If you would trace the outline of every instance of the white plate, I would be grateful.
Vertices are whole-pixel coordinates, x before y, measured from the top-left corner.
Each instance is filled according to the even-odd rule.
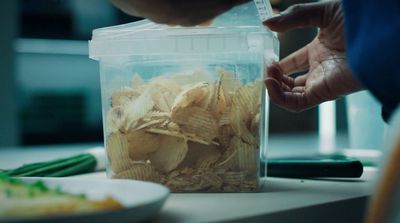
[[[48,223],[52,222],[63,223],[84,223],[91,222],[102,223],[115,222],[122,223],[127,222],[131,223],[145,220],[155,216],[160,210],[169,195],[169,190],[164,186],[152,183],[132,180],[97,180],[69,178],[24,178],[23,181],[28,182],[34,182],[41,179],[48,187],[52,188],[60,186],[63,191],[81,194],[85,194],[88,198],[99,199],[111,196],[124,205],[124,209],[112,211],[101,211],[81,214],[61,215],[45,216],[25,218],[18,217],[5,219],[0,219],[0,223]]]

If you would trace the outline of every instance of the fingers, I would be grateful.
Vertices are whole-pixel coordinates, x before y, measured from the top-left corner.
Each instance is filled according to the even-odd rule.
[[[298,72],[304,71],[308,69],[309,68],[309,64],[308,49],[309,51],[308,45],[296,51],[283,59],[279,62],[279,65],[284,75],[289,75]]]
[[[305,109],[306,105],[305,101],[304,92],[292,91],[296,88],[294,85],[295,80],[289,78],[291,77],[284,76],[279,68],[279,64],[272,64],[267,71],[267,76],[265,80],[265,84],[268,91],[269,96],[272,101],[279,106],[292,111],[300,111]]]
[[[279,32],[284,32],[291,29],[306,27],[321,27],[324,23],[324,17],[325,7],[327,3],[310,3],[308,4],[299,4],[289,7],[288,9],[276,16],[272,17],[264,22],[264,25],[268,26],[271,30]]]
[[[305,74],[300,76],[299,76],[294,79],[294,87],[303,86],[306,84],[306,80],[307,80],[309,74]]]
[[[267,70],[267,75],[265,80],[265,84],[271,101],[281,107],[290,111],[299,112],[310,108],[316,105],[321,102],[319,98],[307,91],[305,85],[308,75],[308,74],[303,75],[296,78],[296,79],[283,75],[282,71],[279,67],[279,64],[276,63],[269,66]]]

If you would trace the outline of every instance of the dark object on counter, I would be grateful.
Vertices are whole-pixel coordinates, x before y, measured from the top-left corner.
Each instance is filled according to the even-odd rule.
[[[328,178],[358,178],[362,176],[363,170],[363,166],[361,162],[356,160],[269,160],[267,163],[267,175],[273,177],[298,178],[317,178],[321,177]]]

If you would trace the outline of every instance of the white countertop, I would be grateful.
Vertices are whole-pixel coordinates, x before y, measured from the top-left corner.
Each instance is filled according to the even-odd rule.
[[[367,199],[372,192],[373,179],[377,170],[370,168],[366,168],[361,179],[332,179],[310,180],[274,178],[264,179],[264,185],[261,192],[257,193],[172,193],[159,215],[152,221],[161,222],[270,222],[361,222]],[[47,146],[32,148],[0,149],[0,168],[12,168],[24,163],[41,161],[75,154],[96,145],[73,145],[69,146]],[[315,142],[314,137],[293,137],[271,138],[270,146],[276,149],[296,145],[296,152],[306,151],[312,153],[317,151],[309,147]],[[100,172],[73,177],[88,178],[105,178],[105,172]],[[286,154],[287,152],[278,152],[275,154]]]

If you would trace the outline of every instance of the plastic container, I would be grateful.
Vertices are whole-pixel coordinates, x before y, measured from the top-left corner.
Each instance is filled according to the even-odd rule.
[[[260,185],[260,159],[266,158],[266,148],[268,117],[268,102],[263,83],[264,64],[278,59],[278,41],[275,35],[261,25],[254,3],[248,3],[232,10],[216,19],[212,26],[187,28],[158,25],[146,20],[134,23],[94,30],[90,46],[90,57],[99,61],[100,67],[105,142],[108,159],[108,177],[133,179],[157,182],[166,185],[174,192],[238,192],[257,191]]]

